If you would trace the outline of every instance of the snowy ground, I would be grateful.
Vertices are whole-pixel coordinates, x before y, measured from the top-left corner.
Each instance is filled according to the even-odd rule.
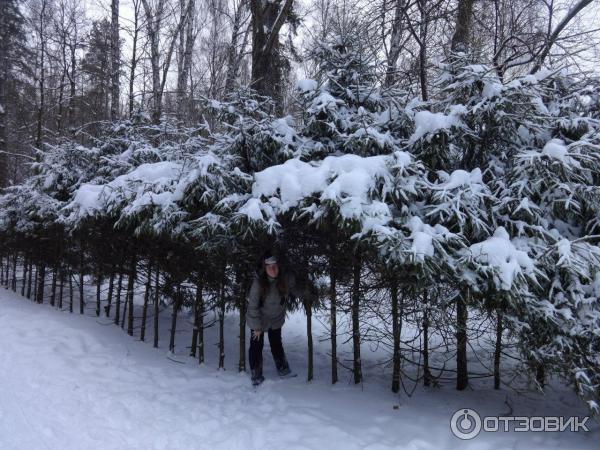
[[[151,329],[146,343],[128,336],[109,319],[94,317],[92,304],[85,316],[35,304],[1,288],[0,293],[0,340],[2,347],[0,362],[0,449],[309,449],[597,449],[600,436],[599,424],[588,420],[589,433],[482,433],[471,441],[461,441],[451,434],[449,420],[455,410],[467,407],[476,409],[483,415],[506,415],[510,403],[514,415],[586,415],[586,411],[568,388],[554,387],[543,397],[533,391],[523,396],[507,390],[495,391],[485,384],[466,392],[456,392],[451,385],[429,390],[420,388],[410,397],[390,393],[387,382],[372,376],[362,387],[351,384],[348,373],[341,371],[341,382],[334,386],[329,385],[328,342],[315,341],[315,380],[308,385],[305,380],[305,320],[302,314],[291,315],[284,328],[284,342],[291,365],[300,373],[296,379],[276,380],[267,340],[265,344],[265,384],[255,392],[251,389],[247,374],[237,374],[236,318],[232,315],[227,323],[229,341],[226,350],[227,371],[216,370],[216,326],[207,331],[207,364],[201,367],[188,354],[189,321],[181,320],[176,352],[172,356],[167,353],[168,314],[163,314],[160,348],[153,350]]]

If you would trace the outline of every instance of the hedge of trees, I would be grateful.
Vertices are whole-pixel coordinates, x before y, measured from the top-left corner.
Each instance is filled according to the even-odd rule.
[[[475,62],[470,54],[456,52],[440,69],[439,83],[427,102],[413,98],[405,92],[377,83],[377,58],[360,46],[360,38],[348,28],[316,46],[312,55],[319,76],[297,82],[294,115],[277,116],[271,100],[242,87],[222,101],[203,99],[204,122],[193,129],[166,115],[158,125],[142,114],[106,126],[99,139],[67,140],[43,148],[30,179],[7,188],[0,198],[0,248],[2,283],[31,299],[82,313],[93,304],[96,315],[111,317],[132,335],[138,325],[143,341],[149,326],[158,327],[158,315],[166,303],[172,316],[169,347],[174,350],[178,314],[185,308],[192,312],[195,326],[189,353],[203,363],[205,355],[204,332],[207,312],[215,310],[220,331],[219,367],[224,367],[225,314],[234,310],[239,314],[239,370],[245,370],[245,308],[247,291],[262,248],[272,244],[285,254],[285,265],[297,274],[306,294],[289,307],[304,309],[307,318],[308,380],[313,379],[312,311],[329,313],[331,383],[339,381],[339,369],[349,369],[356,384],[365,377],[360,344],[370,340],[389,348],[390,388],[397,393],[408,379],[430,385],[450,375],[462,391],[477,374],[468,366],[468,347],[477,344],[475,325],[483,318],[494,330],[489,374],[500,389],[505,358],[509,352],[542,388],[551,375],[571,383],[593,412],[598,413],[600,294],[598,231],[600,215],[600,90],[598,80],[580,79],[564,72],[543,70],[504,83],[493,68]],[[349,366],[337,355],[341,335],[352,340],[353,358]],[[431,355],[443,347],[456,368],[433,365]],[[134,316],[134,290],[143,286],[143,317]],[[347,334],[336,321],[347,316],[350,326]]]

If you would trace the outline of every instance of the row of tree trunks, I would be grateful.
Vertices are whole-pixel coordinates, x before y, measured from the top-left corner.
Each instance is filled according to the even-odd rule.
[[[19,279],[21,295],[40,303],[44,303],[47,273],[46,264],[34,264],[29,256],[23,254],[21,266],[19,254],[15,253],[0,258],[0,284],[16,292]],[[114,323],[123,327],[127,317],[127,334],[133,337],[134,321],[134,294],[137,277],[137,256],[133,254],[126,274],[122,263],[111,267],[105,311],[109,318],[115,279],[118,275]],[[391,306],[393,350],[392,362],[393,366],[391,390],[396,393],[400,391],[401,373],[401,337],[404,308],[403,296],[400,292],[397,278],[390,276],[389,283]],[[464,290],[456,301],[457,390],[465,390],[468,386],[467,350],[468,340],[467,334],[469,291]],[[354,357],[352,371],[355,384],[362,382],[362,369],[360,351],[361,341],[359,315],[361,292],[360,282],[362,265],[362,257],[358,250],[353,255],[353,278],[351,307],[353,350]],[[154,347],[158,347],[159,334],[160,278],[160,269],[150,260],[147,265],[141,326],[141,340],[145,340],[147,318],[151,299],[154,305]],[[197,357],[200,364],[205,363],[203,278],[199,275],[196,281],[196,290],[194,306],[194,324],[190,354],[193,359]],[[62,309],[64,296],[65,277],[68,277],[69,301],[69,311],[73,313],[74,299],[74,273],[57,263],[52,269],[50,304]],[[246,371],[245,308],[250,279],[244,275],[239,277],[239,356],[238,371]],[[433,378],[430,371],[429,348],[430,292],[425,289],[422,293],[423,381],[425,386],[429,386]],[[336,338],[336,309],[337,299],[335,270],[331,269],[330,311],[332,383],[338,382]],[[219,329],[219,368],[225,368],[225,332],[224,327],[226,299],[226,277],[224,266],[217,306]],[[504,326],[502,312],[496,310],[496,336],[493,360],[494,389],[499,389],[501,382],[500,367]],[[308,362],[307,381],[313,380],[312,302],[302,299],[307,318]],[[178,313],[183,305],[182,283],[178,282],[172,310],[169,350],[174,351]],[[96,315],[100,316],[102,279],[99,273],[96,282]],[[80,313],[84,313],[84,277],[81,270],[78,274],[79,281]],[[543,364],[537,364],[537,382],[543,387],[545,375]],[[124,275],[128,278],[123,312],[121,312],[121,299]],[[83,257],[80,256],[79,269],[83,269]],[[20,269],[21,277],[16,276]]]

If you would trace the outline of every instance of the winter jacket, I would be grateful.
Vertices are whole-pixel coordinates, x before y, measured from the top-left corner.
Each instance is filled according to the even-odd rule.
[[[255,273],[253,281],[248,297],[248,305],[246,317],[246,323],[251,330],[260,329],[264,330],[281,328],[285,321],[286,309],[285,298],[282,305],[282,299],[276,285],[277,279],[269,279],[269,287],[264,298],[261,307],[260,296],[260,283],[258,274]],[[300,292],[296,284],[295,276],[291,273],[284,274],[287,278],[289,295],[299,297]]]

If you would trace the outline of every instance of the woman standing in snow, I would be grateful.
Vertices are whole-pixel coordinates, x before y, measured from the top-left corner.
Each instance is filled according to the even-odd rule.
[[[264,342],[264,331],[268,334],[271,350],[279,376],[288,376],[292,375],[282,344],[281,330],[285,321],[286,303],[290,294],[297,297],[295,278],[293,274],[283,272],[279,266],[277,257],[269,250],[263,254],[261,268],[255,275],[248,297],[247,324],[251,331],[251,336],[249,352],[249,360],[253,385],[257,385],[265,381],[262,372],[262,353]]]

